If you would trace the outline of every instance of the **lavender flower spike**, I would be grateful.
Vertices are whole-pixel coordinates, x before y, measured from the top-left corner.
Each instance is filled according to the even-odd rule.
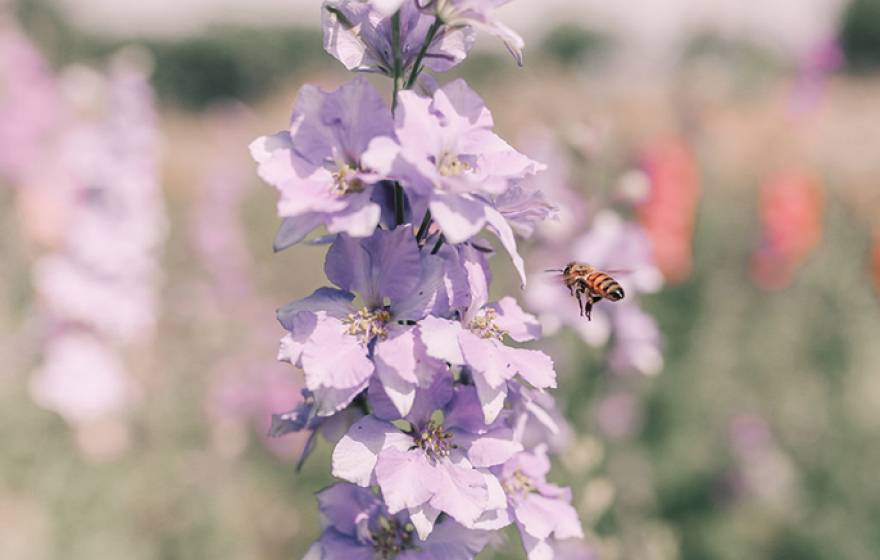
[[[299,242],[314,228],[323,225],[332,233],[344,232],[356,237],[370,236],[379,222],[382,208],[371,200],[374,185],[381,179],[363,166],[362,155],[372,138],[394,136],[393,127],[389,110],[378,92],[363,78],[357,78],[330,94],[310,85],[303,87],[296,100],[289,130],[256,139],[249,148],[258,165],[259,176],[279,190],[278,214],[285,219],[275,243],[277,251]]]

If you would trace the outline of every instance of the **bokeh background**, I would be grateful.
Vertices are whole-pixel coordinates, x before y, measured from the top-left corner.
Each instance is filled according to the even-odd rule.
[[[463,76],[485,97],[503,137],[552,165],[547,191],[564,186],[584,204],[570,218],[572,245],[607,208],[647,233],[665,287],[640,299],[662,332],[662,369],[655,355],[640,367],[612,368],[609,346],[587,344],[572,330],[563,329],[545,343],[561,371],[558,398],[573,429],[554,469],[555,480],[571,484],[594,557],[600,559],[869,560],[880,554],[880,0],[666,0],[517,0],[501,10],[502,18],[527,38],[526,66],[518,69],[496,42],[486,38],[453,76]],[[305,81],[332,88],[350,78],[321,47],[318,0],[207,0],[127,2],[104,0],[27,0],[0,7],[0,524],[0,559],[298,559],[319,532],[312,492],[328,484],[329,445],[323,442],[298,474],[293,469],[303,438],[267,439],[269,415],[290,409],[298,400],[300,373],[273,361],[280,332],[272,310],[323,285],[322,247],[302,246],[274,255],[275,193],[257,179],[246,146],[254,137],[284,128],[295,92]],[[518,290],[505,259],[496,259],[503,291]],[[482,558],[521,558],[512,541]],[[547,256],[540,234],[523,245],[526,254]],[[556,237],[553,255],[565,260],[566,237]]]

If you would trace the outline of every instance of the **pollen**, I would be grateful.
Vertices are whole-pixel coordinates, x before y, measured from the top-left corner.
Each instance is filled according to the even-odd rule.
[[[463,162],[455,155],[449,152],[445,152],[439,161],[437,167],[440,174],[445,177],[458,176],[473,169],[472,166],[465,162]]]
[[[536,492],[537,488],[531,478],[530,478],[519,469],[516,469],[513,474],[502,482],[502,486],[506,494],[511,495],[523,495]]]
[[[455,446],[452,442],[453,434],[445,430],[442,425],[432,420],[425,427],[422,431],[414,436],[415,446],[423,450],[428,457],[435,461],[449,456]]]
[[[349,164],[340,164],[337,171],[332,173],[333,183],[333,191],[340,196],[344,196],[349,194],[362,192],[364,189],[364,183],[356,176],[355,171]]]
[[[481,337],[487,339],[494,338],[502,341],[507,332],[495,324],[497,317],[496,309],[488,308],[470,322],[469,329]]]
[[[347,325],[346,333],[359,338],[364,345],[368,344],[373,338],[378,337],[382,339],[387,338],[388,334],[386,326],[391,319],[391,313],[386,309],[380,309],[371,311],[365,307],[358,312],[349,314],[342,322]]]
[[[376,530],[371,533],[374,551],[376,552],[376,558],[383,560],[390,560],[395,558],[404,551],[416,549],[413,536],[414,528],[410,523],[403,524],[394,517],[382,515],[378,520],[378,526]]]

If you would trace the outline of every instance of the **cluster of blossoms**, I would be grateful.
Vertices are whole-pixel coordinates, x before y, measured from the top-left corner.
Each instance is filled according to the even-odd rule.
[[[304,370],[303,400],[293,411],[273,417],[272,434],[308,431],[304,460],[320,434],[333,443],[332,473],[342,481],[317,495],[324,529],[307,558],[474,558],[496,530],[515,523],[530,559],[553,558],[557,540],[583,536],[568,490],[546,482],[549,466],[546,447],[534,444],[559,432],[552,400],[544,391],[557,385],[553,362],[544,352],[520,346],[540,337],[540,324],[510,297],[489,301],[491,246],[479,236],[485,229],[498,238],[525,284],[525,272],[513,231],[526,232],[551,214],[549,205],[523,182],[545,167],[520,153],[494,133],[492,115],[478,95],[459,79],[440,87],[422,70],[442,71],[461,61],[471,46],[473,29],[487,29],[502,37],[519,61],[523,41],[493,18],[498,0],[452,0],[380,2],[329,0],[324,5],[325,48],[351,70],[389,75],[395,87],[390,108],[366,79],[358,78],[329,93],[307,85],[298,94],[289,129],[257,140],[250,147],[261,177],[279,191],[278,213],[284,220],[274,245],[280,250],[302,241],[320,227],[329,234],[312,242],[330,244],[323,269],[332,284],[278,310],[278,319],[286,331],[277,357]]]
[[[44,250],[34,265],[33,280],[45,333],[43,362],[31,382],[32,396],[39,405],[59,413],[77,429],[78,438],[86,452],[102,455],[119,451],[127,439],[123,417],[139,391],[125,363],[124,352],[151,337],[155,325],[160,269],[158,253],[165,236],[166,224],[158,176],[159,143],[152,91],[148,82],[147,63],[138,51],[124,51],[114,58],[106,75],[83,67],[66,69],[57,86],[64,103],[59,113],[57,141],[44,146],[38,162],[29,165],[17,192],[27,236]],[[107,437],[108,428],[115,437]]]

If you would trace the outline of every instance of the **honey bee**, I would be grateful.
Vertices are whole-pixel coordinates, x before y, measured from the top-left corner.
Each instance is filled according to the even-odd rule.
[[[572,262],[562,269],[547,270],[550,272],[560,272],[565,285],[577,299],[581,316],[586,316],[587,320],[591,320],[591,313],[593,305],[604,299],[615,302],[625,298],[623,287],[607,273],[599,270],[588,264]]]

